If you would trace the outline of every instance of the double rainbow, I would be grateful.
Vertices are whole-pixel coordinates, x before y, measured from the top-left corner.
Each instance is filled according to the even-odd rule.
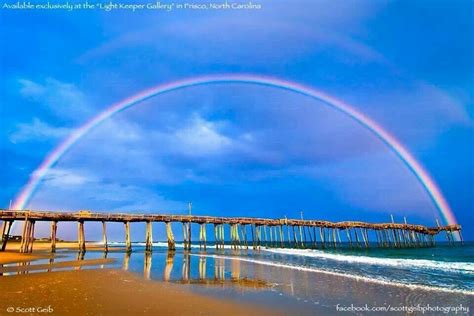
[[[191,87],[215,84],[233,83],[257,85],[277,88],[289,91],[318,100],[352,118],[370,131],[383,142],[398,156],[417,178],[423,186],[437,208],[445,222],[449,224],[456,224],[456,219],[446,200],[435,182],[424,168],[398,140],[377,123],[348,104],[332,97],[320,91],[293,82],[272,78],[253,75],[240,74],[240,75],[231,74],[229,75],[214,75],[195,77],[159,85],[143,91],[111,106],[78,128],[73,132],[47,156],[38,168],[32,174],[28,182],[17,196],[12,207],[17,210],[25,208],[43,178],[47,173],[70,148],[86,134],[101,123],[116,114],[155,96],[169,92]]]

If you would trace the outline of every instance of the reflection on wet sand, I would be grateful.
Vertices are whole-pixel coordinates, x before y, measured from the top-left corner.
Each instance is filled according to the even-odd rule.
[[[199,279],[202,280],[206,279],[206,257],[199,257]]]
[[[365,303],[374,306],[387,301],[387,297],[395,304],[406,306],[416,306],[420,304],[425,304],[451,306],[462,304],[466,307],[473,298],[468,295],[404,287],[387,285],[373,282],[369,282],[327,274],[282,267],[274,264],[269,260],[259,260],[259,262],[269,262],[269,264],[261,264],[252,262],[240,253],[236,253],[237,257],[233,257],[228,254],[220,255],[206,255],[207,259],[213,259],[217,278],[221,278],[224,273],[224,262],[228,263],[226,267],[231,269],[230,274],[230,281],[238,285],[237,289],[243,292],[250,287],[255,286],[259,281],[263,285],[271,288],[280,295],[284,294],[303,302],[318,305],[324,302],[324,306],[332,308],[349,297],[354,305],[364,306]]]
[[[189,281],[190,277],[190,256],[188,251],[185,251],[183,255],[182,275],[182,280],[185,281]]]
[[[105,259],[107,259],[108,253],[108,251],[104,251],[103,254],[102,258]],[[104,267],[103,263],[100,267],[102,270]]]
[[[239,261],[235,260],[231,260],[231,279],[234,280],[238,280],[240,279],[240,275],[241,269],[240,270],[241,265]]]
[[[51,257],[48,260],[44,263],[34,263],[34,261],[24,261],[15,263],[0,265],[0,276],[19,275],[28,274],[34,272],[52,272],[60,270],[80,270],[84,266],[98,266],[101,268],[103,268],[105,264],[113,263],[115,259],[109,259],[105,258],[99,259],[84,259],[84,256],[79,254],[74,260],[57,260],[63,256]]]
[[[225,263],[224,259],[220,258],[216,259],[215,257],[214,260],[214,280],[216,281],[225,279]]]
[[[192,273],[191,260],[191,254],[188,250],[180,254],[182,258],[181,275],[172,274],[174,264],[175,264],[176,251],[168,251],[165,258],[165,263],[163,271],[163,280],[170,282],[184,284],[218,285],[222,287],[228,285],[255,288],[268,287],[268,284],[261,278],[250,279],[248,272],[244,273],[242,278],[242,263],[238,260],[230,260],[218,257],[210,257],[206,256],[202,253],[198,254],[197,275]],[[115,259],[107,259],[108,253],[107,251],[98,259],[91,259],[85,260],[84,252],[77,252],[76,260],[70,261],[61,261],[54,257],[49,258],[48,263],[42,264],[33,264],[29,261],[16,263],[16,267],[9,265],[8,267],[0,268],[0,273],[13,274],[27,274],[33,271],[42,271],[50,272],[67,269],[80,270],[83,266],[87,265],[91,266],[95,265],[102,270],[107,263],[111,263]],[[151,252],[145,252],[143,262],[143,275],[145,279],[152,280],[152,266],[153,256]],[[126,271],[130,270],[130,262],[132,254],[128,252],[123,253],[122,269]],[[210,278],[208,274],[208,268],[212,269],[213,265],[214,273]],[[226,274],[226,264],[230,264],[230,274]],[[258,266],[254,271],[255,275],[258,275]],[[134,257],[139,255],[135,253]]]
[[[27,274],[28,272],[28,267],[30,266],[30,262],[21,262],[16,265],[20,268],[18,270],[18,274]]]
[[[214,274],[212,278],[207,278],[207,265],[209,258],[205,256],[199,256],[198,265],[198,274],[196,278],[192,278],[191,263],[191,257],[190,252],[186,251],[182,254],[182,262],[180,278],[176,278],[176,274],[172,276],[173,267],[175,263],[176,251],[168,251],[166,257],[163,272],[163,280],[169,282],[184,284],[218,285],[220,286],[233,285],[256,288],[262,288],[269,287],[268,283],[260,279],[252,279],[247,276],[241,278],[241,263],[237,260],[231,260],[231,267],[230,276],[226,278],[226,259],[222,258],[212,258],[214,269]],[[143,275],[146,280],[152,280],[151,270],[153,257],[151,253],[144,253]],[[125,252],[122,267],[123,270],[129,270],[130,254]]]
[[[229,286],[240,286],[248,288],[267,288],[271,285],[261,279],[253,279],[246,275],[245,277],[241,277],[241,262],[237,260],[230,260],[230,268],[231,266],[230,276],[226,276],[226,259],[222,258],[210,258],[205,255],[199,256],[198,267],[198,275],[194,278],[192,277],[190,253],[187,251],[183,253],[182,270],[181,278],[173,280],[171,276],[175,256],[175,252],[168,252],[166,259],[166,264],[164,270],[164,280],[176,283],[184,284],[203,285],[217,285],[222,287]],[[207,278],[207,268],[208,260],[214,260],[210,264],[214,266],[214,274],[212,278]]]
[[[52,257],[49,259],[49,265],[50,265],[47,271],[47,272],[51,272],[52,270],[52,266],[54,263],[54,259],[56,258]]]
[[[126,252],[124,255],[123,263],[122,268],[123,270],[127,271],[129,268],[129,263],[131,255],[131,253],[130,252]]]
[[[144,278],[147,280],[151,280],[151,268],[152,256],[151,252],[145,252],[144,267]]]
[[[77,260],[78,261],[82,261],[84,260],[85,252],[82,251],[78,252],[76,261]],[[81,268],[81,267],[82,266],[78,265],[73,269],[78,270],[82,269]]]
[[[165,281],[170,281],[171,279],[171,274],[173,267],[175,252],[173,251],[168,251],[166,259],[166,262],[164,270],[163,279]]]

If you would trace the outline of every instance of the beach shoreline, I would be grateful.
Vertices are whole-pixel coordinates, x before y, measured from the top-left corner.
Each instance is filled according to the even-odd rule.
[[[189,315],[193,314],[220,315],[225,312],[234,315],[259,315],[278,314],[278,311],[266,307],[237,303],[230,300],[197,294],[177,284],[145,279],[132,272],[121,269],[107,268],[107,264],[114,262],[114,259],[93,259],[53,262],[55,258],[60,258],[61,254],[49,253],[49,242],[35,242],[35,251],[31,253],[18,253],[19,243],[12,242],[6,252],[0,252],[0,275],[6,273],[11,275],[0,276],[0,316],[5,312],[36,314],[51,313],[55,315],[120,315],[124,313],[142,314]],[[62,242],[57,244],[57,248],[63,250],[75,250],[71,242]],[[50,259],[50,263],[35,264],[35,260]],[[89,250],[103,250],[93,244],[89,244]],[[100,266],[100,269],[80,269],[85,266]],[[120,251],[120,248],[112,248],[111,251]]]
[[[272,256],[267,251],[250,251],[237,252],[232,250],[203,252],[196,249],[190,252],[180,249],[170,252],[158,246],[152,253],[146,252],[142,246],[136,246],[132,253],[125,252],[123,247],[109,247],[109,253],[105,253],[101,244],[88,242],[85,255],[78,255],[75,242],[62,242],[57,244],[58,253],[51,253],[49,241],[39,241],[34,244],[34,253],[18,253],[19,244],[12,243],[6,252],[0,252],[0,273],[5,275],[0,280],[3,292],[0,296],[2,302],[13,302],[22,306],[39,302],[46,302],[40,297],[54,295],[53,304],[66,305],[71,307],[55,311],[71,314],[76,303],[66,303],[67,297],[77,295],[70,291],[71,286],[79,290],[87,306],[77,310],[79,314],[93,315],[92,307],[98,305],[103,315],[114,314],[114,300],[133,300],[141,303],[120,303],[121,309],[148,314],[162,313],[187,315],[194,312],[181,306],[180,301],[185,300],[187,305],[189,294],[198,311],[202,303],[217,306],[229,304],[225,309],[232,315],[273,314],[286,314],[311,315],[321,313],[327,315],[338,314],[338,306],[405,306],[412,307],[429,305],[452,306],[468,306],[473,296],[449,291],[437,291],[415,286],[398,286],[382,282],[369,282],[363,278],[349,277],[336,274],[274,263],[257,258],[261,255]],[[64,289],[59,292],[49,292],[39,286],[55,287],[57,283],[65,282],[70,286],[58,285]],[[160,301],[169,295],[170,301],[166,310],[155,306],[153,302]],[[203,308],[203,314],[221,314],[220,310]],[[21,288],[32,288],[27,300],[17,293],[25,293]],[[138,295],[143,292],[148,292],[146,302]],[[115,297],[115,299],[102,301],[97,297]],[[10,308],[3,303],[0,308]],[[245,258],[250,252],[252,257]],[[127,288],[122,293],[121,287]]]
[[[147,281],[132,272],[114,269],[101,269],[97,270],[76,270],[45,273],[38,273],[6,277],[1,280],[0,309],[0,314],[12,308],[18,312],[32,310],[33,314],[42,312],[38,309],[47,310],[49,307],[54,315],[122,315],[126,313],[134,314],[167,315],[189,315],[193,314],[214,315],[221,315],[225,313],[233,315],[259,315],[278,314],[277,312],[257,306],[242,305],[226,300],[213,298],[193,293],[178,285],[163,282]]]
[[[9,308],[14,308],[15,312],[22,313],[30,310],[33,314],[51,311],[56,315],[98,315],[117,315],[126,311],[135,313],[177,315],[201,314],[208,315],[221,315],[225,310],[233,315],[265,315],[278,313],[269,309],[258,306],[244,306],[228,300],[215,298],[196,294],[179,285],[163,282],[146,280],[131,272],[118,269],[98,269],[80,270],[82,266],[107,265],[115,260],[110,259],[80,260],[41,264],[35,264],[34,261],[44,259],[53,259],[61,256],[61,254],[50,253],[50,241],[35,241],[33,253],[19,253],[20,242],[10,241],[5,252],[0,252],[0,265],[8,265],[0,269],[0,274],[7,273],[19,273],[1,278],[0,315]],[[56,243],[56,249],[63,251],[77,251],[77,243],[73,242],[62,241]],[[87,243],[87,249],[91,251],[103,251],[103,247],[95,243]],[[120,247],[111,247],[108,251],[119,252],[125,250]],[[28,273],[37,270],[48,270],[53,272]],[[75,268],[67,271],[53,271],[61,268]],[[81,298],[74,299],[78,294]],[[167,302],[162,304],[157,302]]]

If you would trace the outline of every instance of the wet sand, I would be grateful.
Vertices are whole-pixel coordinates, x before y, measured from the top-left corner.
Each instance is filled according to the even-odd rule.
[[[0,267],[0,274],[6,273],[17,272],[41,271],[42,270],[50,271],[54,269],[66,268],[88,266],[104,265],[105,264],[114,262],[114,259],[90,259],[86,260],[63,261],[55,263],[43,264],[31,264],[23,262],[19,265],[15,266]]]
[[[115,269],[101,269],[79,270],[83,266],[96,266],[111,263],[115,259],[97,259],[75,260],[36,264],[34,260],[43,259],[53,259],[62,255],[49,253],[50,242],[35,241],[34,252],[25,254],[18,252],[20,243],[16,242],[10,242],[6,252],[0,252],[0,265],[9,264],[5,267],[0,267],[0,274],[12,272],[18,275],[0,277],[0,316],[10,312],[9,308],[14,308],[15,313],[29,314],[80,315],[134,315],[138,314],[157,315],[220,315],[224,314],[239,315],[260,315],[277,314],[275,311],[251,304],[241,304],[225,299],[214,298],[203,295],[193,293],[180,285],[146,280],[142,277],[131,272]],[[57,249],[67,249],[76,250],[76,244],[71,242],[57,242]],[[88,250],[103,250],[102,245],[88,244]],[[21,274],[22,272],[37,271],[41,270],[54,272]],[[78,269],[66,271],[53,271],[57,269],[75,267]],[[120,248],[113,248],[113,251],[120,251]],[[19,265],[10,265],[15,263]]]
[[[62,258],[51,264],[37,264],[33,262],[4,268],[6,272],[20,272],[19,275],[0,278],[0,316],[8,306],[6,302],[15,302],[15,306],[52,306],[57,314],[104,315],[167,314],[204,314],[208,315],[223,314],[235,315],[274,314],[278,311],[283,314],[312,315],[339,315],[336,306],[365,306],[415,306],[419,305],[444,306],[472,306],[472,295],[427,290],[414,287],[398,286],[333,275],[252,262],[243,257],[227,258],[229,256],[174,253],[170,256],[166,253],[153,252],[153,255],[137,252],[130,255],[114,252],[115,264],[107,266],[113,259],[98,259],[97,254],[75,261],[76,252],[60,252],[56,255],[48,253],[49,243],[42,242],[35,244],[36,251],[32,254],[22,254],[10,251],[0,254],[0,262],[24,262],[32,259]],[[145,278],[134,272],[108,269],[119,264],[122,269],[128,269],[129,262],[142,264]],[[150,271],[152,260],[155,271],[163,270],[163,281],[168,279],[172,283],[161,282],[161,274],[155,279]],[[40,268],[54,271],[50,273],[22,274],[22,271],[35,271]],[[81,265],[102,266],[106,269],[79,270]],[[174,263],[176,271],[182,271],[181,278],[169,277]],[[77,249],[69,243],[62,243],[58,248]],[[73,271],[56,271],[68,267],[78,267]],[[206,263],[211,266],[206,277]],[[200,274],[189,274],[191,270]]]
[[[0,265],[15,263],[30,262],[39,259],[50,259],[58,256],[54,253],[49,252],[51,248],[51,245],[49,241],[34,241],[34,251],[31,253],[20,253],[19,251],[21,243],[14,241],[9,241],[5,252],[0,252]],[[77,250],[77,243],[73,242],[58,242],[56,245],[56,249],[70,250],[75,251]],[[91,251],[98,250],[103,251],[103,246],[96,243],[88,243],[86,249]],[[65,267],[86,265],[80,260],[63,266]],[[123,248],[115,247],[108,250],[109,252],[118,251],[123,251]],[[110,262],[110,259],[103,262],[98,262],[94,264],[102,264]],[[0,273],[10,271],[0,269]],[[60,265],[56,264],[58,268],[62,263]]]
[[[41,273],[5,277],[0,280],[0,315],[4,313],[9,308],[35,308],[52,309],[54,315],[136,315],[140,314],[159,315],[262,315],[275,314],[275,312],[254,306],[239,304],[225,300],[212,298],[191,293],[178,285],[144,280],[131,272],[108,269],[100,270],[84,270]]]
[[[76,251],[78,250],[78,246],[77,242],[64,241],[56,242],[56,249],[64,249]],[[50,241],[36,240],[33,245],[33,251],[42,251],[47,250],[48,252],[51,248],[51,244]],[[104,247],[101,243],[93,242],[86,242],[86,250],[98,250],[103,251]],[[17,241],[8,241],[6,251],[14,251],[18,252],[20,248],[21,243]],[[109,252],[116,251],[122,251],[126,249],[123,247],[115,247],[115,246],[108,249]]]
[[[16,251],[14,251],[9,250],[4,252],[0,252],[0,265],[11,263],[15,263],[26,262],[38,259],[45,259],[54,257],[55,256],[47,253],[30,253],[26,254],[19,253]]]

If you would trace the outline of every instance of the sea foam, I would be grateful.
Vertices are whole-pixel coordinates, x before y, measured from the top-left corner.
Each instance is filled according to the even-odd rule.
[[[192,256],[216,258],[231,260],[235,260],[280,268],[290,269],[308,272],[322,273],[323,274],[353,279],[360,281],[385,285],[390,286],[404,287],[406,288],[449,293],[454,293],[472,296],[474,296],[474,291],[461,289],[440,287],[428,285],[412,284],[399,282],[383,278],[378,278],[362,276],[357,275],[325,270],[312,267],[289,264],[274,261],[270,261],[257,259],[245,258],[237,256],[231,256],[211,254],[191,254]]]
[[[434,260],[418,259],[394,258],[386,258],[356,255],[351,255],[330,253],[318,250],[304,249],[293,249],[276,248],[272,249],[264,249],[265,251],[275,253],[289,255],[293,255],[311,257],[342,262],[371,265],[388,266],[393,267],[426,269],[447,271],[472,275],[474,275],[474,263],[470,262],[451,262]]]

